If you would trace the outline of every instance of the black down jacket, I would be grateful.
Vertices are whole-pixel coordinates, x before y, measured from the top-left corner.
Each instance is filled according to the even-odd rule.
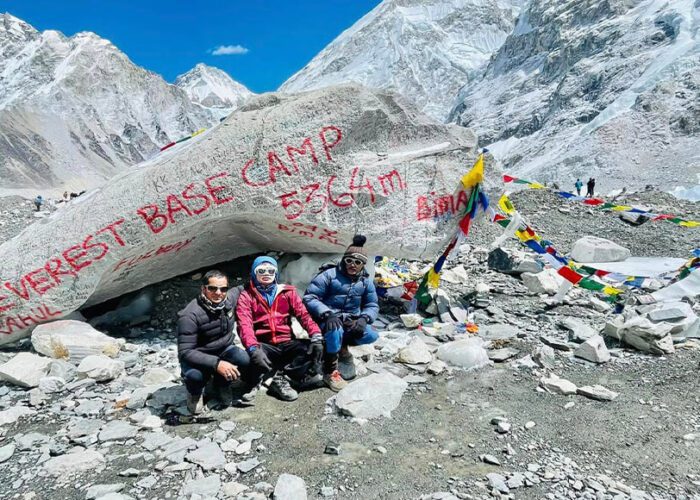
[[[203,368],[209,370],[215,370],[221,353],[228,347],[232,345],[234,340],[233,327],[235,323],[235,309],[242,287],[235,287],[228,291],[223,310],[213,312],[206,309],[201,303],[199,297],[193,300],[184,308],[178,312],[178,359],[196,368]]]

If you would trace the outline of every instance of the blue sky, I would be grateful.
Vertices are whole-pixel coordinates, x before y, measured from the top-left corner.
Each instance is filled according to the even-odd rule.
[[[199,62],[219,67],[255,92],[276,90],[287,78],[300,69],[332,40],[377,5],[381,0],[253,0],[243,1],[121,0],[0,0],[0,13],[7,12],[24,20],[39,30],[55,29],[69,36],[81,31],[91,31],[109,40],[129,56],[134,63],[160,74],[170,82]],[[231,53],[227,55],[213,55],[217,47],[225,47],[218,52]]]

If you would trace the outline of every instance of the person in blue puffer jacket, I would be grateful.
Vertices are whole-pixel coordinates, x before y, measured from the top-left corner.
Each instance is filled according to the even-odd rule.
[[[379,310],[376,289],[365,268],[367,261],[367,255],[363,247],[367,237],[360,235],[355,235],[352,243],[345,252],[339,264],[318,274],[308,286],[303,299],[305,305],[313,317],[323,330],[325,343],[325,347],[323,363],[324,381],[328,387],[337,392],[347,385],[346,381],[356,377],[354,361],[347,345],[371,344],[378,339],[378,334],[370,325],[375,321]]]

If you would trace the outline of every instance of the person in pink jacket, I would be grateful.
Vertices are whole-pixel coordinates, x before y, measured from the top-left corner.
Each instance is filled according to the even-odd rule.
[[[263,379],[273,375],[273,381],[269,388],[270,393],[286,401],[292,401],[298,398],[298,393],[290,386],[290,379],[302,387],[318,386],[322,380],[320,366],[323,353],[323,341],[321,331],[308,312],[295,288],[291,285],[279,284],[277,279],[278,269],[276,260],[270,257],[263,256],[255,259],[252,267],[251,280],[240,295],[236,309],[238,332],[242,343],[251,359],[251,368],[256,369]],[[309,334],[310,340],[294,339],[291,319],[295,317]],[[245,398],[251,400],[255,392],[246,394]]]

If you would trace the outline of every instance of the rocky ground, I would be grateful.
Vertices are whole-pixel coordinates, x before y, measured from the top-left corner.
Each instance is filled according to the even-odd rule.
[[[182,411],[183,399],[175,348],[174,315],[196,292],[195,272],[149,288],[155,307],[130,325],[114,327],[107,352],[116,357],[68,363],[37,356],[19,368],[34,389],[9,383],[0,386],[0,498],[268,498],[276,488],[275,498],[314,498],[367,499],[539,498],[642,499],[700,498],[700,396],[697,390],[700,340],[675,334],[673,352],[656,356],[630,347],[610,336],[582,353],[582,346],[621,316],[589,291],[573,290],[561,305],[548,304],[516,277],[488,269],[486,248],[501,229],[480,223],[463,251],[451,262],[443,287],[454,314],[462,308],[479,327],[478,334],[461,333],[463,326],[429,316],[418,329],[399,321],[397,304],[382,303],[382,335],[377,345],[356,350],[361,378],[338,396],[324,388],[302,393],[297,401],[287,404],[261,393],[254,407],[221,408],[213,399],[206,417],[196,422],[170,417]],[[581,205],[569,204],[548,192],[525,191],[512,195],[513,202],[531,224],[562,251],[569,252],[575,240],[587,233],[608,238],[632,250],[633,255],[686,257],[698,243],[698,231],[660,221],[632,227],[610,214],[600,214]],[[699,205],[645,192],[624,203],[648,206],[700,221]],[[0,352],[0,363],[33,349],[29,340]],[[232,275],[244,276],[246,258],[226,265]],[[495,361],[470,371],[458,368],[484,365],[487,354]],[[86,316],[103,313],[106,308],[94,308]],[[364,397],[357,387],[370,381]],[[468,343],[463,357],[454,354]]]

